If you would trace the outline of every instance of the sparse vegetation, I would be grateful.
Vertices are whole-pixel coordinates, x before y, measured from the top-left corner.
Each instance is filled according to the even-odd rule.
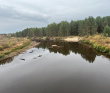
[[[101,35],[87,36],[84,37],[82,41],[81,39],[81,41],[86,43],[92,45],[94,49],[95,48],[97,50],[110,55],[110,37],[105,37],[102,33]]]
[[[11,54],[9,53],[15,52],[22,49],[28,45],[30,44],[30,40],[26,38],[22,38],[10,37],[4,37],[0,38],[0,58],[6,57],[4,56]]]

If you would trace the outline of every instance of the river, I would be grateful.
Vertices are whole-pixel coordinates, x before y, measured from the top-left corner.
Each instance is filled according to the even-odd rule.
[[[40,45],[30,49],[12,58],[7,59],[0,62],[0,93],[110,93],[110,58],[104,55],[90,47],[86,45],[78,43],[58,42],[41,42],[41,44]],[[51,45],[57,45],[60,47],[52,48],[51,48]]]

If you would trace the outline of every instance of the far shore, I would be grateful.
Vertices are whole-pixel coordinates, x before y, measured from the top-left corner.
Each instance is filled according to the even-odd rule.
[[[78,42],[83,38],[79,36],[73,36],[59,37],[51,37],[47,36],[49,37],[32,37],[31,40],[35,41],[33,40],[38,41],[60,41],[73,42]]]
[[[22,45],[20,49],[18,48],[12,49],[15,51],[12,51],[8,54],[4,53],[7,54],[1,58],[0,57],[0,61],[7,58],[16,56],[16,55],[20,54],[25,51],[32,48],[32,47],[36,46],[40,44],[41,43],[37,41],[51,41],[51,40],[55,41],[59,41],[74,42],[79,42],[79,41],[83,43],[86,43],[90,45],[95,49],[104,53],[108,55],[110,55],[110,37],[106,37],[102,35],[95,35],[93,36],[84,36],[86,37],[75,36],[61,37],[32,37],[31,40],[28,39],[30,43],[26,45],[25,44],[24,42],[24,46],[26,46],[22,48]],[[20,47],[19,45],[18,47]]]

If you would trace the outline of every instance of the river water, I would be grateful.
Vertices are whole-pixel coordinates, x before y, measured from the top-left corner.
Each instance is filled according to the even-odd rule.
[[[110,58],[96,51],[90,47],[86,45],[77,43],[57,42],[43,42],[38,46],[33,48],[26,51],[21,54],[12,58],[7,59],[0,62],[0,93],[110,93]],[[51,45],[57,45],[60,47],[52,48],[51,48]]]

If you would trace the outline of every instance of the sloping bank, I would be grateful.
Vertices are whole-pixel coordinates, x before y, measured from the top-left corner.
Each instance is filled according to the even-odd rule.
[[[27,40],[21,44],[20,45],[16,45],[16,46],[12,48],[8,48],[7,52],[6,50],[1,54],[0,55],[0,61],[7,58],[12,57],[21,53],[37,45],[39,45],[39,42],[32,41],[28,39],[29,40]]]
[[[110,56],[110,37],[106,37],[102,35],[96,35],[92,36],[85,37],[81,40],[79,41],[90,45],[93,47],[93,48],[101,52],[105,53],[105,54]]]

